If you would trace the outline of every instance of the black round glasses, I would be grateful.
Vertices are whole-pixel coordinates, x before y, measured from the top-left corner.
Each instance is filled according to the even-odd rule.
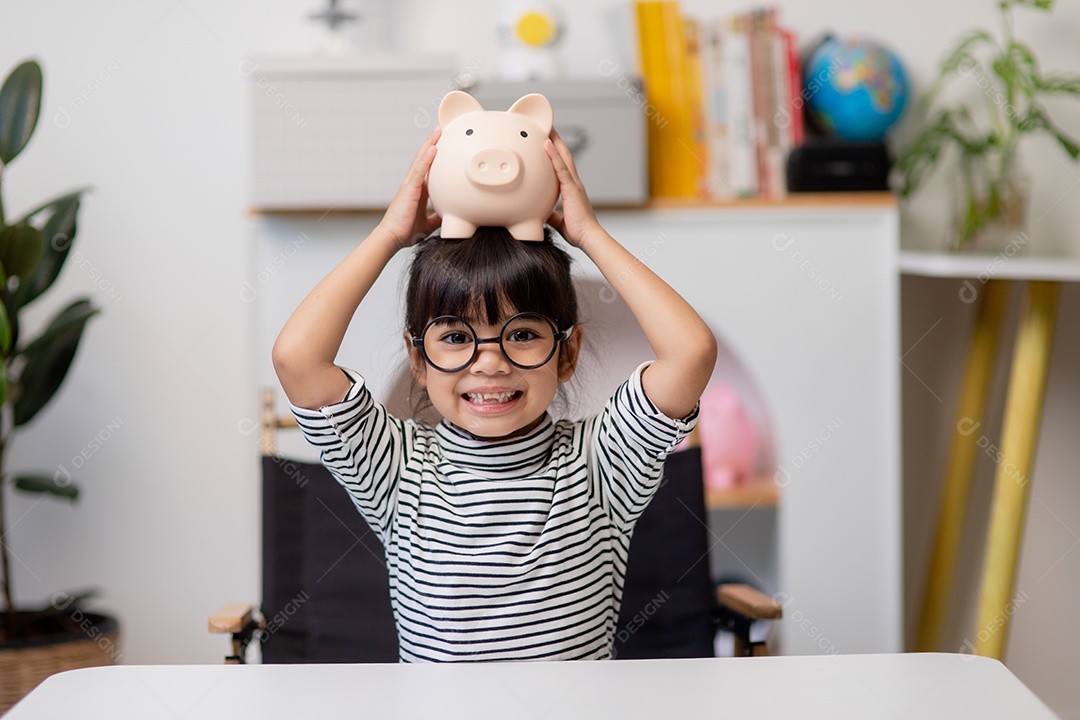
[[[541,367],[552,358],[559,343],[566,340],[573,329],[573,325],[560,332],[548,318],[536,313],[519,313],[505,321],[498,337],[480,338],[470,324],[462,318],[455,316],[439,316],[427,323],[421,335],[411,337],[413,346],[419,348],[426,362],[434,368],[443,372],[457,372],[471,365],[479,353],[479,344],[498,343],[505,358],[516,367],[527,370]]]

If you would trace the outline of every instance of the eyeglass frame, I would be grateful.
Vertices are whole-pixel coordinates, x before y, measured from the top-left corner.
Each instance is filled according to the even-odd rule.
[[[523,370],[537,369],[548,363],[558,350],[560,343],[567,341],[575,326],[571,325],[564,330],[558,331],[556,323],[540,313],[522,312],[511,316],[503,324],[497,337],[480,338],[471,324],[462,317],[450,315],[443,315],[432,319],[425,326],[420,336],[410,336],[412,346],[419,349],[425,362],[437,371],[448,373],[459,372],[472,365],[478,357],[481,344],[498,343],[501,354],[511,365]],[[546,322],[553,331],[553,343],[549,354],[542,362],[531,365],[523,365],[516,362],[510,357],[503,345],[503,336],[509,324],[522,316],[537,317]],[[442,320],[453,320],[461,323],[470,331],[473,338],[473,352],[465,363],[453,369],[445,369],[437,365],[430,359],[424,344],[424,336],[433,325]]]

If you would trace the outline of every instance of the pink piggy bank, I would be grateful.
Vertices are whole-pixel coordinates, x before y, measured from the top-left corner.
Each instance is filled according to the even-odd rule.
[[[753,478],[759,445],[758,432],[748,415],[736,388],[728,382],[720,382],[707,388],[701,399],[700,415],[698,427],[701,437],[702,460],[704,481],[707,487],[717,489],[727,489],[750,482]]]
[[[439,121],[442,131],[427,179],[429,196],[435,210],[442,218],[442,238],[469,238],[479,226],[505,226],[516,240],[538,241],[544,239],[543,224],[554,208],[559,190],[553,167],[543,147],[554,123],[551,104],[542,94],[528,94],[516,101],[507,112],[486,111],[474,97],[461,91],[451,91],[442,99],[439,110]]]

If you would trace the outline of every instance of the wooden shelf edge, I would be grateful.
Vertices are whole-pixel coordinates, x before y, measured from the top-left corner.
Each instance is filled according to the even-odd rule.
[[[838,192],[834,193],[790,193],[780,198],[757,197],[728,199],[692,198],[653,198],[643,209],[738,208],[756,209],[761,208],[810,208],[833,209],[841,207],[852,207],[891,208],[897,207],[899,203],[897,196],[890,192]]]
[[[882,208],[898,207],[898,199],[894,194],[887,192],[839,192],[835,193],[793,193],[781,198],[766,198],[762,197],[727,199],[722,200],[706,198],[654,198],[643,204],[596,204],[595,210],[608,212],[629,211],[707,209],[758,209],[769,208],[780,209],[791,208],[804,209],[809,208],[832,209],[847,207]],[[266,208],[253,206],[248,208],[248,215],[289,216],[330,215],[337,216],[362,216],[384,213],[385,207],[355,207],[317,208],[296,207]]]
[[[756,507],[761,508],[776,507],[779,503],[779,489],[771,476],[760,478],[741,486],[725,489],[718,489],[706,488],[705,495],[705,504],[708,509],[735,509]]]

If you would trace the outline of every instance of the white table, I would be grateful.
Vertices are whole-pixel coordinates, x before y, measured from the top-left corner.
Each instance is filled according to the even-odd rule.
[[[976,656],[926,653],[706,659],[434,665],[255,665],[119,666],[72,671],[51,677],[5,715],[6,720],[52,719],[69,717],[123,720],[229,718],[359,718],[453,718],[513,720],[564,720],[574,718],[809,718],[909,718],[913,719],[998,718],[1036,720],[1055,716],[998,661]]]

